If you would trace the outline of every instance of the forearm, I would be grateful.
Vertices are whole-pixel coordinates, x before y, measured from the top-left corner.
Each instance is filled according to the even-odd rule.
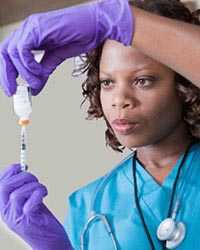
[[[200,88],[200,26],[195,25],[160,16],[151,13],[135,7],[131,7],[135,18],[135,31],[132,46],[137,47],[140,51],[158,61],[166,65],[182,75],[186,78],[190,80],[194,84]]]

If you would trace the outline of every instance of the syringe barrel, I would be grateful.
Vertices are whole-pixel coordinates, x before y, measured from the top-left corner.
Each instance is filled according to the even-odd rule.
[[[26,158],[27,154],[27,141],[26,126],[22,126],[21,129],[20,144],[20,161],[21,169],[22,171],[26,171],[27,169],[27,162],[26,164],[27,160]]]

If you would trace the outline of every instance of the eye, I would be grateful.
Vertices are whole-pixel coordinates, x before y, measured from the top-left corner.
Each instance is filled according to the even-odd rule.
[[[104,88],[108,88],[111,84],[113,82],[109,79],[106,79],[98,81],[100,82],[100,86]]]
[[[155,78],[154,77],[150,77],[148,78],[140,78],[139,80],[139,77],[136,81],[135,85],[139,85],[139,87],[147,87],[151,85],[152,85],[152,84],[155,80]]]
[[[156,79],[156,78],[152,76],[150,77],[136,78],[138,79],[134,80],[134,84],[139,87],[142,88],[146,88],[151,86]],[[100,87],[105,88],[103,89],[110,88],[113,82],[112,80],[108,79],[103,79],[99,81]]]

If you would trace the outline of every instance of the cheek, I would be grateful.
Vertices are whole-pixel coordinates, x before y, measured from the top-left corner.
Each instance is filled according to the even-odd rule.
[[[172,125],[181,119],[182,115],[182,104],[180,99],[177,94],[173,92],[174,93],[169,93],[168,95],[164,94],[162,94],[156,97],[152,98],[153,101],[150,103],[146,102],[144,108],[145,117],[148,119],[151,124],[149,124],[153,126],[156,128],[162,126],[166,127],[170,126],[170,123]]]
[[[107,118],[108,118],[110,111],[111,107],[109,106],[111,106],[110,103],[110,98],[108,96],[101,94],[101,91],[100,94],[100,100],[103,112],[106,117]]]

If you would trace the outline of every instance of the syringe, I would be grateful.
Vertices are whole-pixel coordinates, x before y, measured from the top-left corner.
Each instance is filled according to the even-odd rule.
[[[27,126],[30,122],[30,115],[32,111],[31,91],[30,87],[26,84],[20,84],[17,86],[17,90],[15,95],[13,95],[14,110],[16,114],[19,118],[19,122],[18,122],[21,127],[20,144],[20,160],[21,168],[24,172],[28,169],[26,155],[27,157],[27,132],[26,130]],[[37,63],[40,63],[44,55],[45,51],[43,50],[38,50],[36,51],[32,50],[31,53],[33,54],[34,58]]]
[[[27,151],[27,135],[26,128],[27,126],[30,122],[30,115],[32,111],[32,106],[30,89],[27,85],[23,84],[24,85],[19,85],[18,84],[16,93],[13,97],[14,110],[16,114],[19,118],[19,122],[17,123],[21,126],[20,145],[20,163],[22,171],[26,171],[28,168],[26,159]]]

